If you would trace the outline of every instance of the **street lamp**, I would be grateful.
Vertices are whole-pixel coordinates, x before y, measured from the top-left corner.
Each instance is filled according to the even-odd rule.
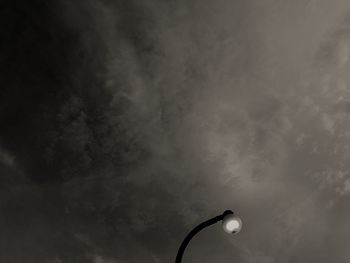
[[[193,237],[199,232],[205,228],[214,224],[220,221],[222,221],[222,225],[225,232],[231,234],[236,234],[241,230],[242,226],[242,222],[240,218],[234,215],[234,213],[230,210],[226,210],[223,214],[215,217],[204,222],[200,224],[196,227],[186,236],[181,245],[178,251],[176,258],[175,263],[181,263],[184,252],[188,244]]]

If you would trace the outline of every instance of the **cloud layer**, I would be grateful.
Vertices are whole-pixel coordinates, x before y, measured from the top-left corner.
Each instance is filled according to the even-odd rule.
[[[185,256],[194,262],[298,262],[348,262],[349,255],[345,244],[349,237],[346,203],[350,192],[348,127],[350,123],[348,82],[350,31],[347,1],[227,1],[86,1],[38,1],[16,5],[10,1],[4,3],[1,19],[8,27],[2,34],[5,44],[1,52],[2,81],[0,147],[1,200],[0,212],[0,261],[9,263],[30,262],[70,263],[77,262],[107,263],[158,262],[171,262],[184,235],[196,224],[227,209],[233,209],[242,216],[244,224],[243,232],[235,237],[227,236],[217,226],[202,233],[193,243]]]

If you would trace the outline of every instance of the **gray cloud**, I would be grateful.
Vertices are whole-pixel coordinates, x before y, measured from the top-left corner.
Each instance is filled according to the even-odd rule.
[[[0,258],[5,262],[84,262],[101,263],[124,262],[168,262],[174,259],[177,248],[186,231],[202,220],[230,207],[242,215],[244,226],[242,233],[234,237],[226,236],[214,227],[195,239],[185,258],[196,262],[216,261],[267,262],[346,262],[349,256],[344,245],[348,239],[346,203],[349,191],[348,142],[348,93],[349,33],[347,15],[350,5],[345,1],[233,1],[106,1],[75,2],[61,1],[41,11],[30,9],[24,12],[34,17],[33,13],[51,14],[53,18],[35,29],[23,27],[23,39],[16,40],[11,55],[29,45],[36,56],[27,58],[23,51],[18,58],[14,55],[7,60],[17,66],[26,57],[19,84],[14,81],[16,70],[9,70],[3,83],[7,83],[2,116],[4,127],[0,134],[5,150],[0,151],[2,179],[6,184],[3,193],[1,228],[5,231],[2,240]],[[30,87],[34,95],[20,99],[12,90],[22,92],[22,86]],[[47,35],[33,42],[27,35]]]

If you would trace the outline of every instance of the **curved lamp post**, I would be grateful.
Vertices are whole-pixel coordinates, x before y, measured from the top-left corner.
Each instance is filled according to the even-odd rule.
[[[205,228],[214,224],[220,221],[222,221],[223,228],[226,233],[235,234],[239,232],[241,230],[242,226],[242,222],[240,218],[234,215],[234,213],[230,210],[226,210],[223,214],[215,217],[204,222],[200,224],[196,227],[186,236],[181,245],[178,251],[176,258],[175,263],[181,263],[184,252],[191,239],[199,232]]]

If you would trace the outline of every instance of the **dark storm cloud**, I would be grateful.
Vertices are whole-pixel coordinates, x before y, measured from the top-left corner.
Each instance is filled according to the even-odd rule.
[[[192,261],[291,262],[297,261],[320,262],[346,262],[349,256],[344,246],[348,237],[346,203],[350,189],[348,159],[348,79],[349,39],[346,1],[224,1],[48,1],[36,1],[29,3],[4,2],[1,8],[2,31],[1,66],[2,72],[0,148],[1,196],[1,227],[0,262],[82,262],[105,263],[134,262],[171,262],[186,231],[201,220],[229,208],[237,210],[244,218],[244,231],[233,239],[214,228],[204,233],[192,245],[185,258]]]

